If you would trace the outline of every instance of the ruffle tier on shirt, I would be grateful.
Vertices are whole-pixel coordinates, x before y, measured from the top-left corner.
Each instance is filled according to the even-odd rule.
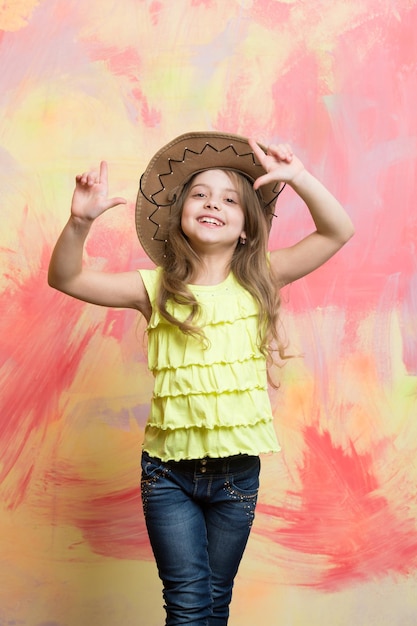
[[[206,457],[219,458],[241,454],[256,455],[279,451],[280,449],[273,426],[271,422],[265,423],[258,422],[257,424],[232,428],[218,427],[212,429],[198,428],[167,430],[161,430],[151,426],[147,425],[144,448],[148,453],[165,461],[172,460],[177,461],[181,460],[198,459]]]

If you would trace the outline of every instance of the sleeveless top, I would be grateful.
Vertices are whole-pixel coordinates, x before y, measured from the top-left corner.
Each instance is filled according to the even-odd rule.
[[[148,340],[148,365],[155,378],[154,390],[142,448],[151,455],[164,461],[232,456],[238,454],[256,455],[280,450],[273,424],[273,418],[267,387],[266,359],[257,346],[257,328],[258,310],[253,297],[240,285],[231,271],[225,281],[215,286],[188,285],[202,308],[197,324],[202,327],[206,340],[186,334],[162,317],[157,309],[156,298],[162,269],[158,268],[153,270],[139,270],[152,306],[152,314],[147,328]],[[167,310],[178,319],[185,320],[190,312],[190,307],[169,301]]]

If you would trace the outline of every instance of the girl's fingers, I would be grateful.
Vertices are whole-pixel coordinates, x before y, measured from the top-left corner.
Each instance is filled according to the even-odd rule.
[[[256,190],[260,187],[274,181],[275,180],[277,180],[273,172],[264,175],[256,179],[252,187]]]
[[[87,180],[87,184],[90,186],[92,186],[98,182],[98,179],[96,173],[92,173],[88,175]]]
[[[92,171],[88,172],[85,172],[82,174],[76,176],[76,182],[82,185],[87,185],[91,186],[99,182],[100,182],[99,177],[97,171]]]
[[[291,146],[288,144],[271,144],[268,148],[266,154],[253,138],[249,138],[248,142],[258,160],[268,172],[274,171],[280,162],[290,164],[293,160],[294,155]],[[261,176],[254,187],[256,189],[260,186],[265,184],[270,181]]]
[[[249,137],[248,142],[259,162],[262,163],[262,161],[265,157],[266,156],[264,152],[254,139],[250,138]]]
[[[108,169],[107,162],[105,161],[101,161],[100,165],[99,180],[102,184],[103,183],[107,184],[108,178]]]
[[[109,206],[108,208],[116,207],[115,206],[123,204],[127,204],[127,200],[125,198],[121,197],[115,197],[110,199],[109,200],[108,202]]]
[[[293,156],[293,152],[291,148],[288,144],[283,144],[275,145],[273,144],[268,147],[268,153],[278,159],[282,161],[291,162]]]

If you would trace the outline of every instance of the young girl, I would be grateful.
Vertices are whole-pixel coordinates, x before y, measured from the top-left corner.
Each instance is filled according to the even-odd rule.
[[[342,247],[353,234],[352,222],[333,195],[305,169],[288,145],[272,145],[267,149],[242,137],[213,132],[184,134],[163,147],[152,159],[142,177],[137,201],[136,226],[143,247],[158,268],[114,274],[94,271],[83,265],[83,246],[93,221],[108,209],[126,202],[122,197],[107,198],[107,163],[102,162],[99,170],[77,176],[70,217],[54,249],[49,270],[49,285],[72,296],[97,305],[136,308],[147,320],[149,366],[156,380],[144,439],[142,457],[142,499],[147,528],[163,586],[167,625],[220,626],[227,625],[233,584],[254,517],[260,467],[259,454],[279,451],[267,389],[267,367],[274,346],[280,348],[277,326],[280,288],[318,268]],[[315,231],[289,248],[267,252],[268,237],[275,203],[284,183],[290,185],[307,205],[315,225]]]

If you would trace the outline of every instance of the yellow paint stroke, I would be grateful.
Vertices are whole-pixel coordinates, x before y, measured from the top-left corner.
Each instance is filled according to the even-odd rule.
[[[0,30],[7,31],[17,31],[27,26],[28,23],[35,7],[39,5],[40,0],[13,0],[13,2],[3,2],[0,6]]]

